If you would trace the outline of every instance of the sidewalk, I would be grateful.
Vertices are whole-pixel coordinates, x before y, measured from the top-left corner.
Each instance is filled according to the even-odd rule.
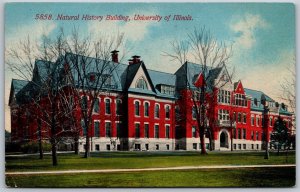
[[[51,174],[58,174],[79,173],[103,173],[124,172],[133,172],[154,171],[175,170],[183,170],[204,169],[226,169],[247,168],[259,168],[280,167],[296,167],[296,165],[294,164],[283,164],[281,165],[228,165],[208,166],[191,166],[173,167],[155,168],[151,168],[131,169],[108,169],[88,170],[71,170],[51,171],[34,171],[14,172],[7,172],[4,174],[9,175],[32,175]]]

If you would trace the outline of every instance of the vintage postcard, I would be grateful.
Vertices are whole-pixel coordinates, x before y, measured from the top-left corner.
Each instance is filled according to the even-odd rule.
[[[5,178],[6,186],[23,188],[44,187],[50,188],[91,187],[109,188],[114,187],[294,187],[296,180],[296,154],[295,140],[296,132],[295,61],[295,6],[291,3],[94,3],[19,3],[5,3]]]

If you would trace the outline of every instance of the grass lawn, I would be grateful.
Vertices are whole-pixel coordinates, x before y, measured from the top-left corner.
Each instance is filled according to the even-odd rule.
[[[276,164],[295,164],[295,152],[289,152],[288,161],[286,162],[285,154],[281,153],[279,157],[274,153],[270,153],[270,159],[265,161],[263,152],[254,152],[240,153],[236,152],[232,153],[228,152],[224,153],[218,152],[211,152],[207,155],[203,156],[196,152],[109,152],[102,152],[100,153],[92,153],[90,158],[86,159],[79,155],[79,156],[72,154],[58,154],[58,166],[54,167],[52,165],[50,155],[45,155],[45,159],[39,160],[37,155],[17,157],[6,157],[6,171],[34,171],[49,170],[92,169],[102,169],[125,168],[140,168],[163,167],[188,166],[215,165],[253,165]]]
[[[6,182],[7,186],[14,187],[291,187],[295,185],[295,168],[286,167],[284,168],[256,168],[226,169],[221,170],[219,169],[190,170],[182,171],[155,171],[139,172],[117,173],[97,173],[50,175],[32,175],[6,176]]]

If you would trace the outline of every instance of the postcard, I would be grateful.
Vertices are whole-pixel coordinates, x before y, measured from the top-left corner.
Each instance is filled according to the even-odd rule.
[[[123,3],[58,3],[18,3],[5,3],[5,181],[8,188],[75,188],[103,188],[126,187],[152,188],[169,187],[294,187],[296,179],[296,127],[295,112],[296,104],[295,87],[296,83],[295,6],[291,3],[135,3],[131,2]]]

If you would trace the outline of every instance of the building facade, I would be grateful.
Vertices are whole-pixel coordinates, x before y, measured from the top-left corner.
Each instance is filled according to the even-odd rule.
[[[84,152],[86,134],[90,135],[90,151],[97,151],[127,150],[146,151],[200,150],[200,142],[196,111],[200,102],[200,91],[198,83],[204,73],[207,92],[205,96],[206,106],[206,125],[205,138],[206,148],[217,150],[261,150],[273,129],[274,123],[279,116],[287,122],[287,126],[291,128],[292,115],[284,104],[279,104],[264,93],[260,91],[244,88],[241,81],[232,82],[225,65],[215,68],[207,67],[205,71],[202,65],[188,62],[184,63],[174,74],[147,69],[145,64],[138,55],[133,57],[128,64],[119,63],[117,51],[112,51],[112,61],[106,62],[93,58],[67,53],[56,62],[51,64],[41,61],[36,61],[32,81],[12,80],[9,104],[11,111],[11,140],[17,142],[35,141],[42,137],[45,141],[52,134],[47,123],[43,120],[41,108],[50,110],[49,101],[46,94],[36,94],[42,90],[33,88],[38,84],[42,87],[51,73],[51,78],[60,79],[59,91],[68,92],[70,85],[78,91],[89,87],[80,87],[80,79],[74,66],[83,66],[87,60],[90,66],[84,76],[90,87],[94,83],[95,79],[102,78],[101,90],[96,98],[92,99],[90,95],[81,94],[73,99],[76,106],[71,113],[74,125],[78,131],[79,145],[79,150]],[[57,126],[61,132],[62,141],[73,147],[74,132],[68,131],[70,113],[66,116],[57,117],[59,122]],[[91,128],[87,132],[83,122],[81,110],[83,101],[87,103],[94,102],[91,112]],[[108,68],[99,73],[98,66],[106,63]],[[57,108],[63,110],[62,105]],[[54,68],[57,74],[53,75]]]

